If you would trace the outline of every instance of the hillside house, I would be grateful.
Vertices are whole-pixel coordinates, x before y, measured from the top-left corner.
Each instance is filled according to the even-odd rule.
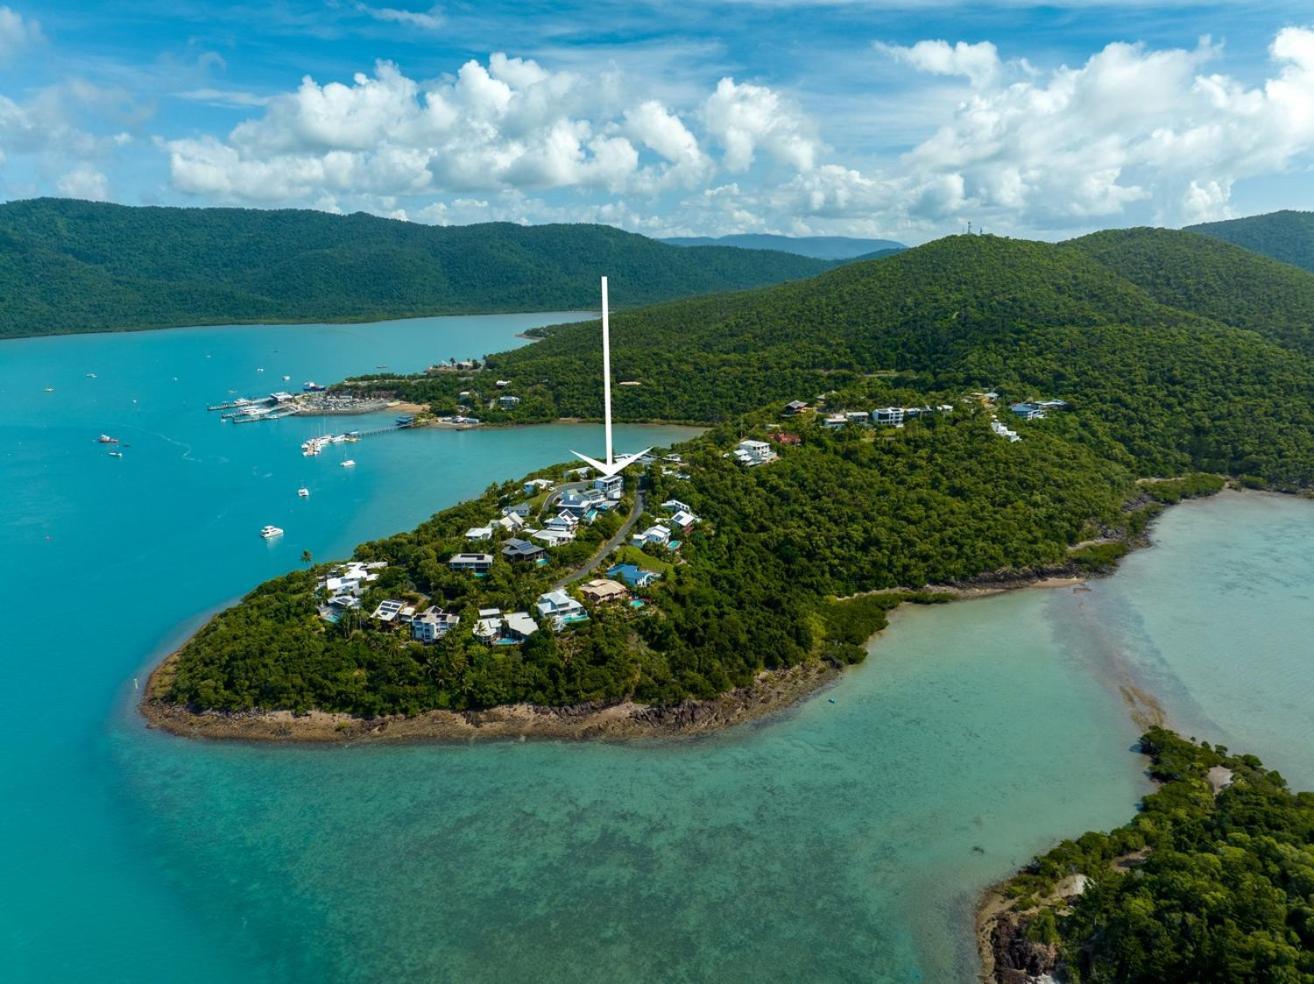
[[[587,619],[587,614],[582,604],[563,590],[560,589],[540,595],[535,607],[541,619],[551,621],[556,631],[561,631],[566,625]]]
[[[381,601],[371,616],[372,619],[388,624],[395,622],[410,622],[414,616],[415,611],[413,606],[407,606],[403,601],[392,599]]]
[[[607,577],[618,579],[633,589],[640,589],[646,587],[661,577],[660,573],[646,570],[634,564],[618,564],[607,570]]]
[[[997,435],[1005,438],[1011,442],[1017,442],[1021,440],[1020,435],[996,419],[991,421],[991,429]]]
[[[870,414],[872,424],[879,426],[886,426],[903,427],[905,420],[905,410],[901,407],[891,406],[873,409]]]
[[[608,476],[599,476],[593,480],[593,488],[603,494],[607,499],[619,499],[623,495],[624,483],[624,476],[619,474]]]
[[[616,581],[607,579],[593,579],[579,589],[586,601],[596,604],[605,604],[627,600],[629,593],[624,586]]]
[[[501,553],[504,558],[513,562],[532,562],[546,555],[543,547],[520,538],[511,538],[504,543],[501,549]]]
[[[516,395],[499,395],[498,400],[499,407],[504,410],[509,410],[514,409],[519,406],[521,402],[521,398]]]
[[[477,541],[491,539],[493,534],[492,526],[484,526],[480,527],[473,527],[468,529],[465,534],[465,539],[471,541]]]
[[[551,548],[559,547],[574,541],[575,537],[574,532],[565,530],[547,528],[526,533],[529,537],[542,543]]]
[[[809,404],[803,401],[796,400],[786,404],[782,415],[786,417],[795,417],[810,410]]]
[[[329,574],[320,582],[320,587],[331,596],[343,595],[358,596],[363,593],[367,584],[378,579],[379,571],[387,567],[387,563],[383,561],[369,562],[353,561],[331,569]]]
[[[441,608],[432,605],[422,613],[414,617],[411,623],[412,638],[422,643],[430,644],[439,640],[459,624],[461,618],[453,613],[444,612]]]
[[[699,518],[690,511],[686,509],[676,511],[670,518],[669,521],[672,526],[679,529],[686,534],[689,533],[693,526],[699,522]]]
[[[491,554],[477,553],[459,553],[452,556],[448,562],[449,568],[455,572],[486,573],[490,570],[494,559]]]
[[[651,527],[638,534],[634,534],[631,539],[636,545],[641,546],[651,543],[663,546],[670,544],[671,531],[669,527],[659,524]]]
[[[774,461],[778,457],[767,442],[750,439],[741,440],[732,453],[738,462],[746,467],[754,467]]]

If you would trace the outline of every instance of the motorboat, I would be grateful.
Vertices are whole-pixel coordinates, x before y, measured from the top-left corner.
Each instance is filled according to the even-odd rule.
[[[305,498],[310,496],[309,488],[305,487],[299,488],[297,493],[299,497]]]
[[[266,525],[261,529],[260,534],[262,538],[269,539],[275,538],[283,535],[284,530],[278,527],[271,525]]]

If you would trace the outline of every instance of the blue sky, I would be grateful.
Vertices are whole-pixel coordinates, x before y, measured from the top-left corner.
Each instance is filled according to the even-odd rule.
[[[1112,225],[1184,223],[1285,207],[1314,208],[1314,10],[1306,3],[957,3],[950,0],[739,0],[729,3],[441,3],[388,0],[222,5],[186,0],[0,4],[0,198],[55,194],[137,203],[363,210],[425,222],[603,221],[653,235],[750,231],[871,235],[919,241],[975,223],[1003,233],[1054,238]]]

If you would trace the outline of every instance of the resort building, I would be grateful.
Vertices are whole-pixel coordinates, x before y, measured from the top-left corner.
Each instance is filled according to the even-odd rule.
[[[448,613],[435,606],[432,606],[411,620],[412,635],[415,640],[428,644],[436,642],[457,626],[460,621],[460,617],[453,613]]]
[[[494,559],[492,554],[472,553],[458,553],[449,559],[448,565],[450,569],[457,572],[486,573],[491,569]]]
[[[771,462],[778,457],[767,442],[749,439],[745,439],[739,442],[732,453],[739,463],[747,467],[753,467]]]
[[[545,555],[545,551],[543,547],[520,538],[511,538],[504,543],[501,549],[502,556],[511,562],[526,562],[535,561]]]
[[[871,422],[878,426],[887,426],[902,427],[905,420],[905,411],[903,407],[886,407],[873,409],[870,413]]]
[[[616,581],[607,579],[594,579],[582,586],[579,591],[587,601],[596,604],[603,604],[626,600],[629,596],[629,591],[621,584]]]

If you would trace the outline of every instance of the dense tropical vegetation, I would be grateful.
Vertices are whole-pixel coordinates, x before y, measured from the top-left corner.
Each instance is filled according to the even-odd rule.
[[[1314,212],[1284,210],[1274,213],[1203,224],[1188,227],[1189,231],[1223,240],[1314,273]]]
[[[0,204],[0,338],[70,332],[262,321],[338,321],[439,314],[586,309],[597,308],[597,270],[610,270],[616,281],[613,304],[631,306],[677,297],[758,286],[816,274],[832,264],[785,253],[720,247],[678,248],[602,225],[519,226],[507,223],[437,228],[360,214],[337,216],[315,211],[132,207],[72,200],[42,199]]]
[[[1224,747],[1191,741],[1157,727],[1141,737],[1141,749],[1151,757],[1151,776],[1160,784],[1131,822],[1107,834],[1092,832],[1058,845],[1002,888],[1015,914],[1009,923],[1030,945],[1010,946],[1005,953],[1041,961],[1075,984],[1199,984],[1203,982],[1261,982],[1297,984],[1314,980],[1314,793],[1292,793],[1279,773],[1265,769],[1255,756],[1230,754]],[[996,980],[1008,980],[1008,967],[996,966]],[[1081,891],[1075,889],[1074,876],[1081,876]]]
[[[1304,284],[1279,294],[1272,283],[1313,277],[1265,260],[1221,290],[1211,278],[1198,293],[1141,276],[1158,248],[1165,267],[1187,268],[1180,254],[1197,248],[1202,272],[1226,263],[1233,249],[1192,234],[1128,234],[1130,259],[1104,240],[1057,245],[957,236],[877,261],[849,265],[803,283],[671,303],[616,316],[613,361],[625,385],[615,387],[619,416],[630,419],[687,419],[712,425],[704,435],[681,448],[678,468],[658,462],[646,471],[648,504],[678,498],[703,518],[675,555],[649,547],[648,563],[664,572],[641,610],[607,610],[562,634],[539,632],[524,646],[488,648],[462,630],[430,647],[357,618],[329,627],[316,618],[315,575],[303,571],[263,587],[202,631],[183,651],[168,699],[212,709],[320,707],[366,715],[525,701],[561,705],[629,697],[663,704],[748,684],[759,671],[823,658],[839,664],[857,660],[882,603],[835,600],[902,597],[927,585],[1109,569],[1164,503],[1219,490],[1225,475],[1245,484],[1298,490],[1314,481],[1314,365],[1297,331]],[[600,401],[596,325],[560,327],[529,347],[494,356],[479,370],[357,380],[351,385],[429,403],[441,413],[466,405],[488,419],[520,422],[596,414]],[[482,582],[446,571],[464,530],[525,495],[514,482],[440,515],[413,532],[360,547],[358,557],[390,562],[377,590],[462,612],[465,627],[479,607],[527,608],[547,583],[590,552],[585,542],[558,549],[549,568],[526,572],[498,563]],[[825,415],[890,405],[946,407],[900,427],[825,426]],[[726,455],[745,436],[774,441],[779,460],[748,470]],[[1008,413],[1010,400],[1066,399],[1069,409],[1023,423]],[[783,419],[784,404],[793,398],[812,402],[820,412]],[[996,415],[1018,429],[1021,439],[1010,443],[991,431]],[[502,411],[496,396],[520,395],[521,405]],[[1223,307],[1224,292],[1235,296],[1236,315]]]

